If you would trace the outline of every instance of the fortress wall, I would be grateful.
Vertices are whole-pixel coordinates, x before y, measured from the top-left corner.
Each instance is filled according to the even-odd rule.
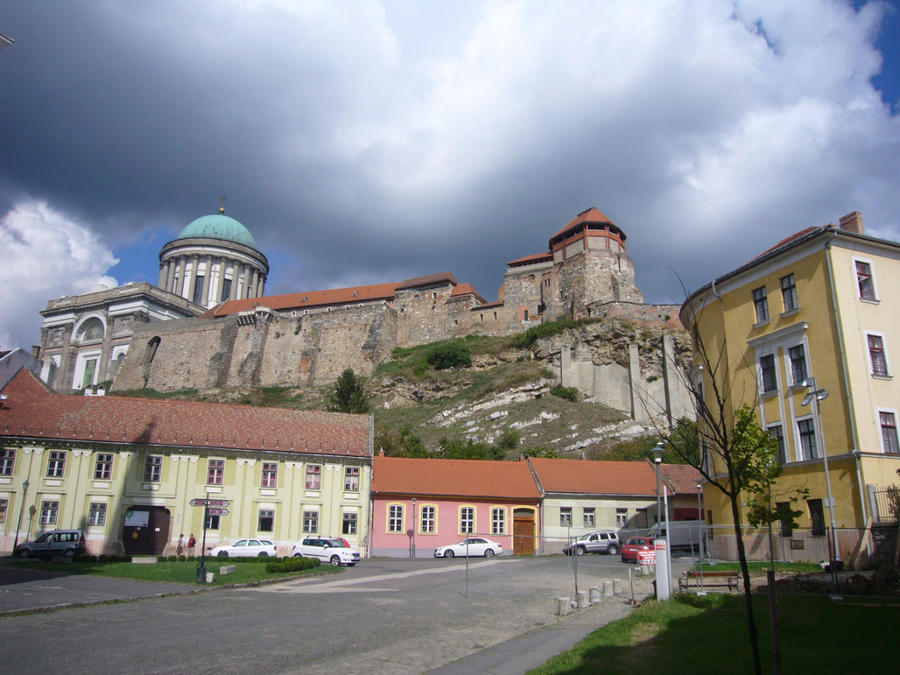
[[[680,304],[646,304],[635,302],[611,301],[591,303],[588,307],[588,311],[591,317],[606,318],[620,318],[655,325],[660,325],[672,330],[681,331],[685,330],[679,319]]]
[[[398,346],[407,347],[428,343],[448,338],[451,332],[448,328],[448,324],[452,324],[448,309],[448,303],[453,286],[448,283],[444,285],[402,290],[397,291],[397,300],[395,304],[399,313],[397,333]]]

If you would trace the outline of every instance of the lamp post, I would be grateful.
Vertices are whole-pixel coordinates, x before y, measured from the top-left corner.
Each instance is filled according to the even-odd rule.
[[[18,537],[23,516],[24,507],[30,482],[26,479],[23,483],[23,491],[18,520],[14,543],[13,551],[14,553],[18,542]]]
[[[659,442],[652,451],[654,456],[654,461],[656,469],[656,476],[657,486],[656,488],[657,502],[656,521],[658,525],[657,530],[659,530],[659,525],[661,522],[661,493],[660,484],[661,480],[660,471],[660,467],[662,460],[662,456],[665,451],[663,443]]]
[[[415,539],[417,526],[416,497],[412,497],[411,501],[412,503],[412,537],[411,558],[414,559],[416,558],[416,543]]]
[[[801,405],[805,406],[811,404],[816,422],[818,434],[821,440],[821,448],[825,477],[827,498],[830,516],[831,528],[831,539],[832,559],[829,566],[832,574],[833,588],[832,599],[839,599],[837,592],[837,567],[836,562],[840,561],[840,555],[836,535],[836,527],[834,511],[834,499],[832,494],[827,453],[821,419],[821,413],[819,402],[827,398],[829,394],[828,389],[818,389],[815,377],[810,377],[803,381],[802,385],[810,389],[809,393],[801,400]]]

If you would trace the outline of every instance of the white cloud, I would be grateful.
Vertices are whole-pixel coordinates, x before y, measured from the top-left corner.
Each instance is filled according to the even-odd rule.
[[[111,287],[117,285],[117,281],[105,273],[118,262],[111,252],[88,227],[55,210],[42,201],[27,201],[16,204],[0,220],[0,248],[4,253],[4,263],[0,269],[0,347],[7,349],[18,347],[27,348],[40,342],[40,317],[35,308],[44,308],[48,300],[65,295],[74,295],[90,291],[101,285]]]

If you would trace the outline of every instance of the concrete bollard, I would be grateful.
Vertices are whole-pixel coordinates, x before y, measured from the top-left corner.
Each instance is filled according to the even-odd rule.
[[[603,581],[603,593],[604,597],[613,597],[613,591],[614,593],[613,585],[613,581]]]
[[[617,595],[624,592],[624,579],[614,578],[613,581],[613,593]]]
[[[577,607],[580,609],[589,607],[590,603],[588,597],[588,591],[579,591],[576,593],[577,603]]]
[[[640,572],[641,576],[650,576],[650,566],[648,565],[640,565]]]
[[[206,583],[209,584],[213,583],[215,576],[216,575],[212,572],[207,572],[206,575]]]
[[[565,616],[569,614],[571,610],[570,598],[566,597],[561,597],[557,599],[558,603],[558,616]]]
[[[236,571],[236,565],[233,564],[229,565],[221,565],[219,568],[219,574],[223,576],[230,574]]]
[[[596,586],[591,586],[589,592],[589,598],[591,603],[596,603],[600,601],[601,597],[601,592],[600,588]]]

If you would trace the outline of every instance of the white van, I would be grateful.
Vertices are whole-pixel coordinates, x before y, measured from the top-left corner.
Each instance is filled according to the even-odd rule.
[[[682,521],[669,521],[669,543],[672,549],[687,549],[699,546],[699,542],[706,532],[706,523],[701,520],[686,520]],[[666,527],[665,523],[657,523],[652,526],[648,532],[648,536],[654,538],[664,538],[666,535]]]

